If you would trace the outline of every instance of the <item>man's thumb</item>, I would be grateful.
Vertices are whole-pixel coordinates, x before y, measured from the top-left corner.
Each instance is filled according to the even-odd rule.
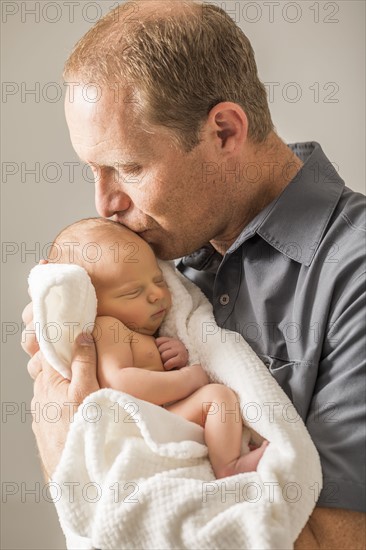
[[[95,344],[91,334],[81,333],[75,340],[73,352],[73,357],[71,365],[72,375],[72,383],[82,387],[85,386],[95,386],[94,389],[98,389],[98,385],[96,375],[97,358]]]

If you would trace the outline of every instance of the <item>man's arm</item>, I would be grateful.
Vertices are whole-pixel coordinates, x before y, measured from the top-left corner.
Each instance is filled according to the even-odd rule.
[[[329,463],[334,464],[341,463],[341,456],[353,461],[349,466],[348,476],[357,475],[358,470],[353,467],[356,459],[360,461],[360,467],[365,467],[362,456],[364,451],[364,411],[364,349],[365,344],[364,321],[364,308],[365,302],[363,288],[364,274],[359,279],[360,289],[354,285],[349,285],[354,294],[339,300],[339,306],[335,316],[336,321],[332,325],[331,333],[324,345],[324,357],[319,369],[320,373],[328,361],[326,373],[329,380],[318,393],[317,407],[323,415],[309,414],[307,426],[311,434],[317,434],[316,442],[322,458],[327,457],[328,449],[332,449],[336,456]],[[366,513],[338,508],[316,507],[295,544],[295,550],[324,549],[360,550],[366,548]],[[355,489],[351,489],[340,475],[335,496],[342,499],[345,494],[355,495]],[[319,394],[325,394],[320,401]],[[331,406],[328,411],[326,407],[327,403]],[[335,471],[332,479],[337,479]],[[348,455],[344,450],[348,448]],[[347,414],[350,408],[352,413]]]
[[[316,507],[306,525],[300,534],[294,545],[295,550],[316,550],[320,549],[339,550],[364,550],[366,547],[366,518],[364,513],[340,509],[326,508]]]

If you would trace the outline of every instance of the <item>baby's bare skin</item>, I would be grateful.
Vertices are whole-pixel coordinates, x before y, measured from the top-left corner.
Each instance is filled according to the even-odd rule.
[[[142,368],[148,370],[165,372],[160,354],[156,344],[156,339],[152,336],[141,334],[131,331],[130,334],[130,342],[133,359],[134,368]]]
[[[185,375],[191,373],[190,367],[168,372],[164,368],[163,363],[154,337],[133,331],[112,317],[97,317],[95,333],[100,333],[97,343],[98,361],[97,376],[101,387],[109,387],[129,393],[136,397],[161,405],[170,402],[164,407],[169,411],[198,424],[204,428],[205,441],[210,450],[210,460],[216,477],[221,478],[245,472],[255,471],[268,443],[264,442],[259,448],[245,454],[241,454],[242,419],[238,411],[236,422],[232,422],[232,414],[226,418],[222,413],[222,407],[229,411],[238,406],[237,396],[231,389],[219,384],[206,383],[184,396],[187,387],[184,383]],[[174,392],[176,388],[180,393],[170,393],[171,399],[164,403],[161,398],[165,394],[164,388]],[[162,374],[156,385],[148,374],[152,371]],[[126,388],[127,379],[123,375],[132,372],[130,391]],[[204,372],[199,365],[194,365],[195,373]],[[200,378],[195,376],[198,383]],[[147,378],[143,375],[147,371]],[[111,357],[116,358],[112,362]],[[229,427],[227,421],[231,422]]]
[[[205,372],[200,365],[187,366],[182,369],[167,371],[163,368],[163,364],[155,340],[153,336],[137,333],[128,328],[115,318],[107,316],[97,317],[94,335],[96,342],[98,360],[97,375],[100,386],[113,388],[130,394],[138,398],[160,405],[183,399],[204,385],[209,384],[209,380]]]

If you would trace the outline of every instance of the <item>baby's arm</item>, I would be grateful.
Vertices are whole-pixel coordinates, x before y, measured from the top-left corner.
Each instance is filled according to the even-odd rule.
[[[117,375],[121,369],[126,368],[133,367],[133,356],[131,346],[133,335],[132,331],[115,318],[108,316],[102,316],[96,318],[93,334],[96,345],[97,355],[97,376],[101,387],[112,387],[119,390],[115,385]]]
[[[168,371],[164,372],[146,370],[137,368],[129,368],[121,369],[117,382],[120,387],[118,389],[143,400],[159,405],[183,399],[195,391],[209,382],[206,374],[200,365],[193,365],[181,370]]]
[[[163,372],[147,370],[133,367],[133,356],[131,347],[132,337],[139,337],[113,317],[97,317],[94,333],[96,343],[98,362],[97,375],[101,387],[108,387],[125,392],[136,397],[158,405],[182,399],[209,382],[208,377],[200,365],[193,365],[181,370]]]

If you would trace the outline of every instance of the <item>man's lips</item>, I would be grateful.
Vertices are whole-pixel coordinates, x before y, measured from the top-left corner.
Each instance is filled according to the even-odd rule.
[[[149,229],[145,226],[141,226],[136,225],[136,227],[133,223],[129,223],[125,218],[125,216],[121,215],[121,216],[117,213],[111,217],[112,220],[122,225],[133,232],[139,234]]]
[[[135,224],[133,223],[129,223],[129,221],[125,219],[125,216],[119,216],[118,214],[114,214],[116,215],[112,216],[112,220],[124,226],[133,232],[139,235],[141,235],[147,232],[151,232],[150,231],[155,228],[151,226],[151,224],[148,225],[147,223],[143,225],[139,223]]]

